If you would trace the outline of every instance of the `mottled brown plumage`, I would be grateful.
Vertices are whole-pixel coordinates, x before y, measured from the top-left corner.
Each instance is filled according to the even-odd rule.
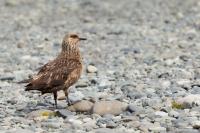
[[[80,78],[82,69],[82,61],[78,45],[80,40],[87,40],[84,38],[77,37],[79,36],[75,34],[71,34],[65,36],[62,43],[62,48],[61,52],[57,57],[57,58],[52,61],[49,62],[42,67],[39,71],[36,76],[33,76],[33,78],[28,80],[23,80],[29,83],[25,87],[26,92],[27,91],[32,90],[37,90],[41,91],[42,94],[49,93],[53,93],[54,95],[55,105],[57,108],[57,91],[62,90],[64,91],[67,98],[68,98],[68,91],[70,86],[71,86]],[[24,81],[20,82],[23,83],[23,82]],[[68,102],[69,104],[69,99]]]

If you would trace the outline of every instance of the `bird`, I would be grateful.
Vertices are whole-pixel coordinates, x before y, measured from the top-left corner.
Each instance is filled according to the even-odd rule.
[[[79,42],[83,40],[87,40],[86,38],[82,38],[80,37],[76,34],[66,34],[63,39],[62,44],[61,52],[58,55],[54,60],[50,61],[40,68],[40,69],[36,75],[32,76],[32,78],[30,78],[23,80],[17,83],[26,83],[25,87],[25,91],[36,90],[40,91],[42,95],[46,93],[53,93],[54,100],[56,109],[57,107],[57,91],[63,90],[65,94],[68,105],[70,105],[70,102],[68,97],[69,91],[70,86],[71,86],[77,82],[81,75],[83,67],[82,57],[80,51],[79,46]]]

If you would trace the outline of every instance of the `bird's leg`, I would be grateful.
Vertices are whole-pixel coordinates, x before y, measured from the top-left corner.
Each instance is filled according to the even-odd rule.
[[[53,92],[55,104],[56,110],[57,108],[57,91]]]
[[[71,103],[68,96],[69,92],[69,89],[68,88],[64,90],[66,98],[66,100],[68,104],[68,106],[72,104]]]

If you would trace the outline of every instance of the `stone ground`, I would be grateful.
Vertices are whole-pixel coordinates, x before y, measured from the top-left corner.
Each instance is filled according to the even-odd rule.
[[[83,133],[87,132],[94,133],[126,133],[159,132],[196,133],[200,132],[200,16],[200,2],[196,0],[150,0],[146,1],[134,0],[123,0],[119,1],[113,0],[61,0],[57,1],[51,0],[16,0],[0,0],[0,6],[0,84],[0,132],[5,133],[34,133],[32,132],[43,133],[54,132]],[[62,100],[58,101],[59,109],[56,110],[52,107],[54,102],[51,94],[42,96],[37,92],[25,92],[23,86],[15,83],[26,78],[30,75],[36,73],[38,68],[42,65],[55,57],[60,50],[60,44],[64,34],[73,32],[89,39],[85,42],[81,43],[81,49],[85,66],[83,74],[78,83],[71,88],[70,99],[74,103],[80,100],[86,100],[80,103],[77,103],[66,109],[66,102]],[[89,69],[95,72],[86,72],[87,67]],[[107,107],[107,110],[101,110]]]

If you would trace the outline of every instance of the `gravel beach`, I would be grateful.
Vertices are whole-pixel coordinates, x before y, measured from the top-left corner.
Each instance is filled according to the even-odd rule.
[[[119,1],[113,0],[38,0],[0,0],[0,37],[0,133],[47,133],[51,132],[60,133],[163,133],[169,132],[172,133],[200,133],[200,2],[197,0],[148,0],[144,1],[138,0],[123,0]],[[83,57],[84,67],[83,73],[80,79],[70,90],[69,98],[73,105],[68,106],[62,92],[59,92],[58,110],[54,108],[54,102],[52,94],[48,94],[42,95],[36,91],[25,92],[23,84],[17,84],[16,82],[27,78],[31,75],[36,74],[39,68],[50,60],[54,59],[61,50],[61,41],[66,33],[76,33],[82,37],[86,37],[87,41],[81,43],[80,48]]]

